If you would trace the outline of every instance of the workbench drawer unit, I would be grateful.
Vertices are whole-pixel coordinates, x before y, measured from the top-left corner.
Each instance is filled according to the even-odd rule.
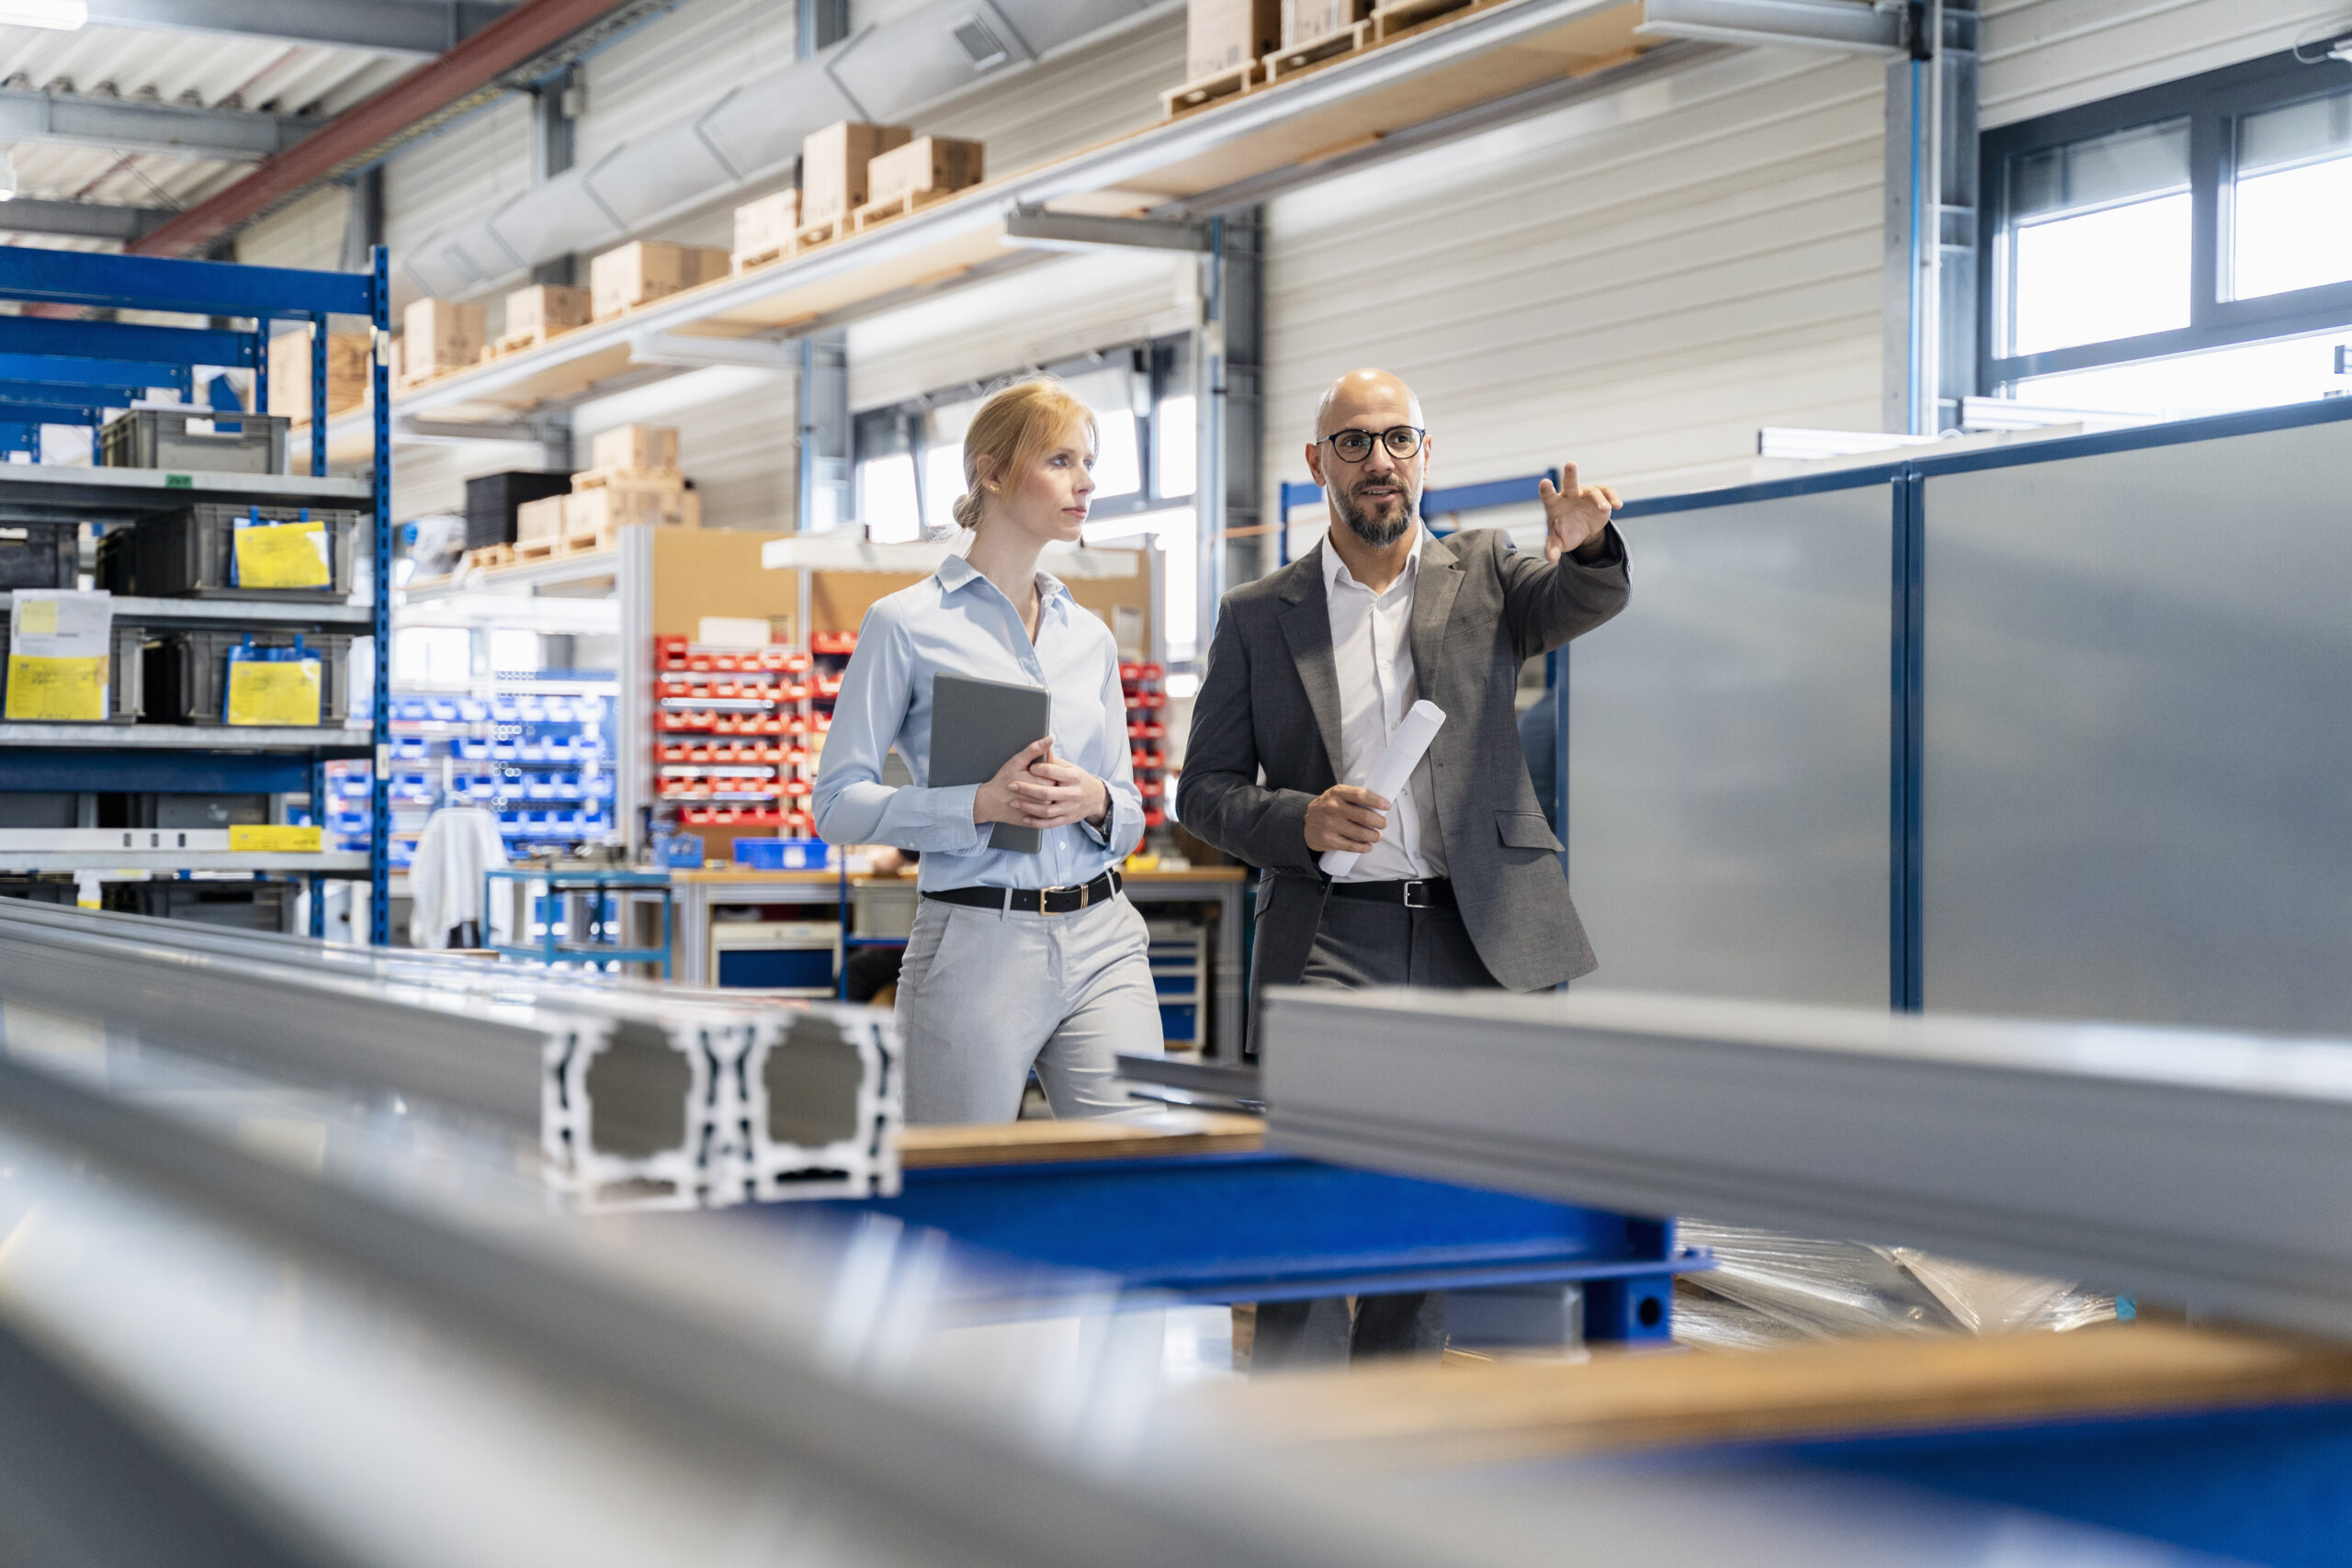
[[[111,628],[107,711],[100,723],[130,725],[143,716],[143,671],[141,649],[148,632],[143,627],[117,621]],[[0,712],[5,714],[7,659],[0,656]]]
[[[1193,1045],[1200,1039],[1200,1010],[1207,996],[1208,931],[1205,925],[1194,920],[1147,919],[1149,962],[1161,1015],[1165,1042]]]
[[[353,510],[247,506],[209,503],[143,519],[130,528],[109,528],[99,546],[99,585],[117,594],[158,597],[232,598],[285,603],[339,602],[349,595],[353,580],[354,543],[359,532],[360,514]],[[266,525],[315,524],[325,531],[329,581],[324,586],[302,588],[254,587],[239,583],[233,564],[239,524]]]
[[[314,656],[322,662],[319,727],[340,728],[346,717],[353,635],[271,628],[177,629],[161,633],[143,648],[143,695],[150,722],[226,727],[225,704],[231,651],[250,643],[255,649],[292,649],[298,642],[306,656]]]
[[[70,519],[14,522],[0,525],[0,590],[32,589],[74,590],[78,583],[79,522]]]
[[[830,998],[835,995],[842,949],[842,931],[839,921],[746,921],[720,919],[710,926],[711,984],[723,987],[749,987],[814,998]]]
[[[107,423],[99,434],[99,464],[106,467],[246,474],[285,474],[288,469],[288,437],[291,421],[286,416],[196,409],[132,408]]]

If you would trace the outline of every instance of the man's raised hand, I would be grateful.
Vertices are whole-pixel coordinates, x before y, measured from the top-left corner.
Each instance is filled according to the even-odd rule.
[[[1557,561],[1562,555],[1599,545],[1612,513],[1622,502],[1610,486],[1580,486],[1576,463],[1563,462],[1559,485],[1555,486],[1548,478],[1539,482],[1539,496],[1546,514],[1547,533],[1545,550],[1547,560]]]

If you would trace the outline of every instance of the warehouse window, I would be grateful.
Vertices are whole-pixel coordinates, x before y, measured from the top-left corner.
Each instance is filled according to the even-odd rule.
[[[1983,261],[1983,359],[1986,389],[2046,405],[2154,413],[2185,413],[2294,401],[2352,388],[2336,371],[2338,345],[2352,344],[2352,68],[2315,46],[1986,133],[1982,145],[1988,221]]]

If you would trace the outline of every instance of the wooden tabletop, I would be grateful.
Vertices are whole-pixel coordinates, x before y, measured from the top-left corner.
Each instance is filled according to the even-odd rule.
[[[1193,1394],[1217,1416],[1291,1449],[1302,1447],[1374,1465],[1481,1464],[1545,1456],[1722,1443],[1883,1435],[2352,1400],[2352,1346],[2273,1334],[2136,1322],[2059,1333],[1883,1337],[1785,1348],[1607,1353],[1579,1364],[1499,1360],[1479,1365],[1399,1363],[1329,1373],[1312,1371],[1204,1388]]]
[[[1264,1122],[1257,1117],[1170,1108],[1101,1119],[1023,1121],[1007,1123],[911,1126],[903,1131],[900,1140],[901,1165],[910,1169],[1118,1159],[1252,1150],[1262,1148]]]

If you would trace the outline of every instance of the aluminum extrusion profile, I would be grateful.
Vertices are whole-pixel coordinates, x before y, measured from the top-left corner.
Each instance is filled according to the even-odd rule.
[[[743,1187],[757,1201],[898,1196],[901,1189],[899,1136],[903,1124],[903,1057],[893,1017],[880,1009],[813,1003],[768,1022],[737,1060],[733,1100],[740,1110],[733,1148],[740,1152]]]
[[[99,1035],[122,1034],[286,1081],[409,1096],[492,1117],[539,1146],[548,1185],[581,1209],[718,1207],[757,1197],[773,1200],[894,1193],[901,1093],[895,1038],[885,1014],[748,995],[650,988],[582,975],[537,972],[458,955],[338,946],[308,939],[0,899],[0,1045],[7,1042],[12,1011],[36,1028],[61,1017]],[[808,1070],[817,1047],[808,1043],[768,1064],[776,1045],[807,1030],[846,1043],[833,1070]],[[858,1135],[801,1145],[767,1136],[769,1126],[854,1126]],[[757,1108],[746,1109],[746,1084],[757,1081]]]
[[[1565,995],[1271,989],[1263,1038],[1271,1146],[1323,1158],[1652,1215],[1691,1213],[1821,1235],[1910,1245],[2212,1314],[2352,1337],[2352,1043],[2135,1026],[2046,1023],[1585,990]]]

